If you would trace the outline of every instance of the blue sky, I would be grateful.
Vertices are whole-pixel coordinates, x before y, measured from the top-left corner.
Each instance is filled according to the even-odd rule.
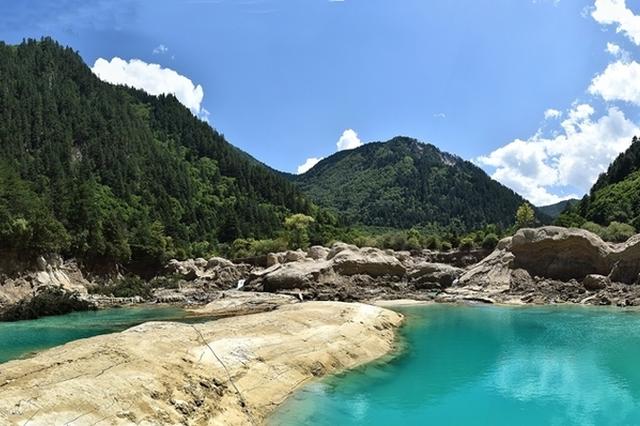
[[[537,204],[552,203],[568,196],[582,196],[615,155],[628,147],[632,135],[640,132],[640,65],[635,60],[640,39],[640,5],[638,1],[610,0],[227,0],[98,0],[91,2],[80,0],[34,0],[27,2],[3,2],[0,6],[0,39],[13,44],[25,37],[51,36],[75,48],[102,79],[136,85],[152,92],[174,92],[195,113],[225,134],[228,140],[274,168],[295,173],[301,164],[371,141],[386,140],[396,135],[411,136],[475,162],[494,177]]]

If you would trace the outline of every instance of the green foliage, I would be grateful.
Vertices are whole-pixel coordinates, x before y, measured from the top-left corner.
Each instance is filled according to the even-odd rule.
[[[435,223],[445,227],[457,221],[460,232],[481,228],[491,223],[506,227],[511,225],[517,208],[525,201],[512,191],[493,180],[483,171],[471,163],[449,154],[440,151],[432,145],[419,143],[414,139],[399,137],[385,143],[371,143],[354,150],[341,151],[322,161],[307,173],[292,178],[317,204],[340,212],[344,224],[353,226],[362,225],[403,229]]]
[[[525,202],[518,208],[515,216],[516,224],[516,228],[524,228],[532,226],[535,222],[535,213],[531,205]]]
[[[471,250],[474,246],[474,240],[470,237],[466,237],[460,240],[458,248],[463,251],[467,251]]]
[[[488,233],[483,239],[481,243],[482,248],[489,250],[493,250],[497,245],[499,241],[499,239],[497,235],[493,233]]]
[[[612,222],[606,227],[597,224],[593,222],[585,222],[582,226],[582,228],[598,235],[605,241],[618,242],[624,242],[636,233],[636,229],[632,225],[616,222]]]
[[[152,96],[140,91],[99,81],[74,50],[62,47],[50,39],[28,40],[17,46],[0,45],[0,159],[0,249],[19,250],[31,253],[59,252],[79,257],[86,262],[107,262],[158,264],[170,257],[206,255],[239,238],[272,239],[283,230],[283,218],[294,213],[312,214],[313,207],[293,184],[228,143],[223,136],[198,119],[173,96]]]
[[[289,246],[294,249],[303,249],[309,247],[309,239],[308,228],[315,220],[313,217],[302,214],[294,214],[286,218],[284,224],[285,228],[287,231],[287,237],[289,242]]]
[[[558,224],[569,223],[573,225],[579,224],[580,220],[594,222],[602,226],[613,225],[612,229],[603,231],[606,238],[616,241],[624,239],[630,232],[630,227],[621,227],[613,222],[629,225],[634,228],[640,227],[640,140],[634,137],[631,145],[628,150],[618,156],[609,167],[606,173],[602,174],[592,188],[589,195],[584,198],[574,207],[565,212],[558,220]]]

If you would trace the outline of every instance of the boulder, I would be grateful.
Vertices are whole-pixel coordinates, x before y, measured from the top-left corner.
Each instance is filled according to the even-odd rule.
[[[533,229],[521,229],[511,239],[510,250],[514,257],[514,267],[525,269],[533,276],[538,276],[565,281],[572,279],[582,280],[588,274],[608,275],[611,265],[608,256],[611,251],[611,247],[596,235],[588,231],[580,229],[550,226]]]
[[[327,261],[318,261],[304,260],[306,261],[293,262],[280,265],[260,277],[264,292],[275,292],[279,290],[300,289],[307,288],[318,282],[325,276],[329,276],[332,274],[331,263]]]
[[[343,249],[331,258],[333,263],[333,268],[338,274],[350,276],[349,275],[363,274],[375,277],[387,275],[396,276],[402,276],[406,274],[405,268],[399,260],[393,256],[389,255],[382,251],[374,248],[364,248],[360,250]]]
[[[451,286],[464,272],[462,269],[446,264],[424,262],[417,265],[409,274],[410,281],[416,288],[443,288]]]
[[[594,291],[605,289],[611,283],[609,278],[605,276],[594,274],[590,274],[585,277],[583,281],[583,285],[587,290]]]
[[[359,250],[357,246],[344,243],[340,242],[335,242],[332,246],[327,256],[327,260],[331,260],[332,259],[339,253],[346,250],[353,251],[357,251]]]
[[[297,262],[303,260],[307,255],[304,251],[300,250],[295,250],[297,251],[287,251],[284,255],[284,261],[285,263],[292,262]]]
[[[270,253],[266,255],[266,266],[269,267],[279,264],[279,257],[277,254],[273,253]]]
[[[229,267],[233,267],[235,264],[229,260],[219,257],[211,257],[206,263],[206,269],[224,268]]]
[[[311,246],[307,251],[307,256],[312,259],[315,260],[323,260],[327,259],[329,253],[329,249],[325,247],[321,246]]]

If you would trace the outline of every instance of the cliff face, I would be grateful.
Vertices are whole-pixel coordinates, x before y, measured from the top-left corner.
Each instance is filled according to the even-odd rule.
[[[272,312],[225,319],[202,324],[147,323],[121,333],[85,339],[43,352],[30,359],[8,362],[0,372],[0,423],[8,425],[37,424],[100,424],[121,425],[134,423],[157,424],[258,424],[295,389],[310,379],[374,360],[394,349],[394,330],[403,321],[400,314],[369,305],[328,302],[309,302],[282,307]]]

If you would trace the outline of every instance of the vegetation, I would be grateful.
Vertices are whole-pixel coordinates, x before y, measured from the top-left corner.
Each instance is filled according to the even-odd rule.
[[[172,96],[155,97],[133,89],[111,85],[98,80],[75,52],[49,39],[29,40],[17,46],[0,45],[0,206],[0,249],[29,254],[56,252],[80,258],[87,264],[104,263],[127,263],[156,264],[170,257],[200,256],[218,250],[221,245],[242,238],[271,238],[283,230],[284,218],[293,213],[312,215],[314,209],[298,189],[284,178],[226,142],[223,136],[195,117]]]
[[[555,220],[558,225],[570,227],[582,227],[596,233],[606,240],[613,241],[623,241],[636,232],[640,227],[640,140],[634,137],[630,148],[618,156],[610,166],[606,173],[602,174],[592,188],[589,194],[576,204],[570,206]]]
[[[524,228],[533,226],[535,222],[535,214],[532,206],[525,202],[520,206],[516,212],[516,228]]]
[[[504,227],[511,226],[517,209],[524,201],[520,196],[492,179],[483,171],[471,163],[441,151],[432,145],[420,143],[416,140],[404,137],[397,137],[386,143],[371,143],[353,150],[339,152],[322,161],[305,174],[290,178],[318,204],[339,213],[344,224],[386,227],[406,229],[416,226],[447,226],[453,221],[457,221],[466,232],[492,224]]]

